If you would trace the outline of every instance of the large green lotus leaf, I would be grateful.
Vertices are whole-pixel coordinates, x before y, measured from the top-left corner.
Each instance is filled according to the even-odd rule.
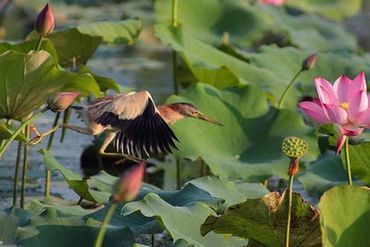
[[[302,118],[297,112],[285,109],[281,110],[270,108],[264,94],[257,88],[246,85],[227,89],[222,91],[205,84],[199,83],[182,92],[184,97],[171,97],[169,102],[182,101],[193,103],[205,114],[221,122],[223,126],[216,126],[200,120],[186,119],[175,124],[173,128],[180,141],[178,145],[179,149],[174,154],[181,157],[196,158],[201,157],[209,166],[214,174],[222,178],[229,177],[252,181],[260,181],[272,175],[286,177],[289,159],[281,153],[281,143],[284,138],[291,135],[300,136],[309,143],[310,148],[303,160],[315,160],[318,153],[316,139],[309,133],[313,130],[304,124]]]
[[[362,4],[363,0],[350,0],[352,1],[344,0],[299,0],[300,1],[293,0],[289,0],[285,2],[289,6],[293,6],[308,12],[313,12],[318,13],[324,16],[334,20],[341,20],[346,17],[352,16],[356,14],[360,11]]]
[[[144,184],[139,195],[135,200],[142,200],[148,193],[155,193],[163,200],[169,204],[176,207],[181,207],[192,204],[196,202],[202,202],[214,208],[218,208],[224,202],[221,199],[210,196],[210,194],[203,190],[191,184],[186,185],[184,188],[178,191],[163,191],[146,184]],[[129,227],[135,236],[142,234],[153,234],[162,232],[163,230],[153,217],[147,217],[138,212],[128,215],[122,216],[120,212],[125,203],[121,203],[117,209],[112,219],[110,224],[114,226],[125,226]],[[97,220],[102,221],[110,204],[107,204],[106,207],[86,216]]]
[[[47,39],[51,41],[57,51],[59,64],[65,67],[72,67],[74,62],[75,65],[86,64],[87,62],[93,55],[99,46],[103,41],[102,37],[93,36],[86,34],[81,33],[77,28],[72,28],[50,33],[47,38]],[[27,38],[29,40],[38,40],[38,35],[36,32],[32,32]]]
[[[110,193],[105,191],[101,191],[95,190],[90,188],[87,179],[82,178],[80,175],[68,169],[62,165],[53,157],[51,151],[41,150],[41,152],[44,156],[44,160],[46,168],[50,170],[57,170],[61,172],[64,178],[69,185],[80,197],[90,201],[95,202],[104,203],[109,201]]]
[[[71,67],[74,61],[76,65],[86,64],[87,62],[93,55],[101,43],[126,44],[131,44],[138,36],[142,28],[140,20],[126,20],[115,22],[111,21],[105,22],[97,22],[80,25],[76,27],[62,30],[51,33],[47,37],[53,44],[58,54],[60,65]],[[38,35],[35,31],[28,36],[28,39],[37,39]]]
[[[347,53],[337,53],[321,52],[317,54],[317,61],[315,65],[311,70],[302,72],[296,80],[296,87],[291,88],[291,90],[282,107],[294,107],[302,96],[303,92],[306,95],[311,95],[317,97],[313,82],[313,77],[320,76],[334,82],[340,75],[345,74],[353,79],[360,71],[370,71],[370,64],[366,56],[354,55]],[[264,46],[260,48],[258,53],[252,53],[244,54],[250,61],[250,63],[261,68],[269,70],[279,76],[282,80],[287,82],[290,81],[293,77],[301,68],[303,60],[311,53],[290,47],[280,48],[273,46]],[[284,64],[280,63],[284,60]]]
[[[142,24],[140,20],[136,19],[137,20],[131,19],[133,20],[127,19],[129,20],[115,21],[109,21],[88,23],[79,25],[76,27],[81,33],[86,34],[92,36],[102,37],[103,42],[110,44],[132,44],[138,37],[142,29]]]
[[[283,33],[288,44],[301,48],[311,50],[329,51],[348,50],[356,50],[358,47],[355,36],[345,30],[342,26],[319,17],[316,15],[303,14],[299,15],[291,15],[283,8],[276,8],[272,6],[260,6],[266,14],[270,15],[270,18],[274,20],[274,24],[275,32],[279,32]]]
[[[347,32],[342,26],[315,15],[306,14],[294,15],[290,13],[284,8],[278,8],[274,6],[267,6],[259,4],[252,6],[247,1],[225,0],[189,0],[178,2],[178,19],[185,32],[200,40],[210,44],[220,44],[224,32],[229,35],[231,43],[241,46],[275,42],[285,45],[292,45],[300,48],[309,49],[331,50],[344,49],[355,49],[358,47],[354,36]],[[156,2],[155,6],[157,23],[170,23],[172,16],[171,10],[172,6],[172,0],[161,0]],[[351,4],[350,1],[342,0],[334,0],[342,2],[341,8],[348,10],[356,8],[357,4],[353,4],[354,8],[346,8],[343,3]],[[292,1],[290,2],[296,2],[300,5],[302,1]],[[331,2],[326,5],[333,5]],[[357,3],[362,0],[356,0]]]
[[[188,182],[210,193],[212,196],[224,199],[225,201],[225,205],[228,206],[235,204],[240,203],[248,199],[253,199],[260,198],[269,192],[262,184],[256,183],[246,183],[234,181],[226,180],[222,180],[218,178],[213,176],[211,177],[203,177],[192,180]]]
[[[323,246],[333,246],[337,247],[352,246],[367,246],[370,240],[369,235],[370,203],[370,192],[368,188],[355,186],[347,186],[336,187],[324,193],[320,200],[319,204],[321,228],[323,234],[323,238],[322,242]]]
[[[46,208],[41,214],[30,219],[29,224],[26,226],[19,228],[17,232],[18,244],[20,246],[74,246],[78,243],[82,243],[87,246],[92,246],[95,240],[99,230],[100,222],[95,221],[74,216],[72,217],[64,217],[54,208]],[[127,228],[123,227],[109,227],[108,227],[104,243],[110,246],[132,246],[134,241],[131,231]]]
[[[357,178],[363,180],[366,184],[370,184],[370,142],[366,142],[361,144],[353,145],[349,145],[350,161],[352,174],[355,179]],[[341,154],[343,164],[345,164],[345,160],[344,151],[342,151]]]
[[[255,66],[232,56],[198,39],[186,32],[181,27],[175,28],[171,27],[170,25],[159,24],[155,26],[156,33],[164,44],[168,44],[181,55],[186,64],[194,75],[198,80],[212,85],[216,85],[220,88],[224,88],[229,86],[235,84],[235,80],[225,80],[224,84],[215,79],[215,71],[218,70],[217,75],[227,78],[230,78],[231,73],[237,77],[240,83],[246,83],[256,85],[274,95],[278,96],[282,93],[288,82],[284,81],[275,74],[266,69]]]
[[[206,236],[213,231],[213,232],[247,238],[265,246],[275,246],[279,247],[284,245],[285,230],[288,207],[288,202],[284,198],[284,193],[281,197],[276,191],[265,196],[261,199],[250,199],[245,202],[231,206],[227,210],[224,215],[218,216],[209,216],[201,227],[201,234]],[[290,233],[290,242],[291,246],[320,246],[321,242],[321,238],[320,225],[317,211],[307,203],[303,201],[302,197],[298,194],[294,193],[292,203],[292,221]]]
[[[312,198],[316,199],[320,197],[322,193],[330,188],[338,185],[347,183],[347,177],[341,161],[340,156],[334,154],[335,153],[327,153],[319,157],[317,161],[310,163],[303,172],[298,175],[298,179],[302,184],[305,190]]]
[[[9,50],[17,51],[18,52],[23,53],[27,53],[31,51],[31,50],[35,50],[37,45],[38,40],[30,40],[28,41],[24,41],[20,43],[13,44],[9,43],[0,43],[0,54]],[[50,40],[45,39],[42,43],[40,49],[40,50],[44,50],[48,52],[53,58],[55,63],[59,62],[58,61],[58,55],[56,51],[54,46]]]
[[[245,2],[232,0],[220,1],[222,0],[187,0],[185,1],[178,1],[178,20],[186,32],[193,35],[199,39],[207,42],[211,44],[219,44],[225,32],[229,34],[231,43],[237,42],[238,44],[249,45],[263,37],[264,33],[268,31],[272,23],[271,19],[262,13],[257,11],[250,5]],[[156,23],[161,23],[170,24],[172,17],[172,0],[160,0],[155,2]]]
[[[118,84],[114,79],[97,75],[92,72],[87,66],[83,65],[82,64],[79,68],[79,73],[88,73],[92,75],[99,86],[101,92],[103,92],[107,91],[111,89],[117,92],[118,93],[120,92],[120,88]]]
[[[245,246],[247,241],[232,237],[225,237],[212,233],[204,238],[200,234],[200,226],[207,216],[213,213],[213,210],[203,203],[194,203],[187,206],[174,206],[161,199],[159,195],[150,192],[143,200],[126,204],[122,210],[123,215],[128,215],[139,210],[144,215],[148,217],[155,217],[165,228],[171,235],[174,240],[183,239],[187,241],[187,242],[196,246]]]
[[[30,52],[27,54],[20,53],[13,51],[8,51],[0,55],[0,86],[3,90],[0,90],[0,118],[17,119],[17,120],[27,116],[42,105],[46,103],[48,96],[67,88],[72,88],[75,90],[88,88],[83,92],[90,92],[99,93],[93,88],[95,81],[91,81],[86,75],[77,75],[60,69],[54,62],[50,54],[45,51],[35,52]]]

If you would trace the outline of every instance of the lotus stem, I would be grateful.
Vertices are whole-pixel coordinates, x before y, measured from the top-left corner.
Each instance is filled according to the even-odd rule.
[[[300,69],[293,77],[285,89],[277,105],[277,108],[280,109],[281,109],[283,103],[287,95],[294,83],[297,78],[303,70],[304,69]]]
[[[71,114],[71,108],[67,108],[65,112],[64,110],[63,120],[63,124],[67,124],[69,121]],[[60,141],[62,143],[64,140],[65,136],[67,132],[67,127],[66,129],[63,125],[62,129]]]
[[[49,169],[45,168],[45,189],[44,193],[45,197],[48,197],[50,194],[51,175],[51,171]],[[52,147],[54,136],[55,132],[52,132],[49,137],[49,138],[47,146],[47,150],[50,151]],[[55,116],[54,122],[52,127],[54,128],[57,126],[60,116],[60,112],[58,112]]]
[[[40,35],[38,40],[37,43],[36,50],[37,52],[40,51],[41,45],[42,45],[43,37],[44,36]]]
[[[107,230],[107,227],[113,216],[118,206],[118,203],[114,202],[110,205],[110,206],[106,214],[99,231],[94,246],[97,247],[101,247],[103,243],[105,234]]]
[[[43,113],[48,110],[48,108],[44,108],[38,113],[34,115],[20,124],[18,128],[13,134],[7,141],[0,149],[0,160],[10,145],[22,130],[36,118]]]
[[[19,171],[20,166],[21,162],[21,157],[22,145],[22,141],[19,140],[18,143],[17,155],[15,171],[13,185],[13,206],[16,206],[17,200],[17,191],[18,187]]]
[[[181,188],[181,175],[180,170],[181,172],[180,165],[181,165],[180,162],[180,158],[176,157],[176,188],[179,189]]]
[[[173,0],[172,3],[172,25],[173,27],[177,27],[178,25],[178,0]]]
[[[346,166],[348,180],[348,184],[351,185],[352,185],[352,181],[351,168],[350,162],[349,149],[349,138],[346,138],[345,145],[345,150]]]
[[[21,198],[21,202],[20,204],[21,208],[24,208],[25,195],[26,191],[27,174],[28,166],[28,147],[29,146],[25,145],[23,147],[24,154],[23,155],[23,170],[22,179]],[[28,123],[25,127],[25,135],[27,139],[29,138],[29,134],[30,130],[29,125]]]
[[[292,202],[293,186],[293,182],[294,176],[293,174],[289,179],[288,199],[288,212],[286,226],[286,232],[285,243],[285,247],[289,247],[290,233],[290,224],[291,220]]]

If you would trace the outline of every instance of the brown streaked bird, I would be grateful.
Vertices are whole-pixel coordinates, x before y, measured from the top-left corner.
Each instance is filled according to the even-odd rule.
[[[218,125],[223,125],[218,122],[204,115],[194,106],[188,103],[176,103],[156,106],[148,90],[124,94],[118,94],[111,96],[96,99],[86,107],[78,106],[72,106],[79,114],[86,127],[64,124],[63,126],[67,128],[83,134],[92,135],[97,135],[106,131],[107,135],[98,153],[104,155],[112,155],[117,156],[117,153],[106,153],[105,150],[112,141],[116,151],[126,156],[135,157],[140,159],[149,157],[160,152],[165,153],[172,153],[172,148],[177,148],[175,144],[178,140],[174,133],[169,126],[177,121],[187,117],[199,119]],[[41,141],[42,137],[55,131],[62,126],[58,126],[40,134],[30,144],[35,144]]]

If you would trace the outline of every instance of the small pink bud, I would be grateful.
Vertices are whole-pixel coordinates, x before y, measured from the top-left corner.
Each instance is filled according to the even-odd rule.
[[[309,56],[303,61],[302,66],[302,71],[307,70],[309,70],[313,68],[315,64],[317,59],[317,55],[316,54],[312,54]]]
[[[120,178],[117,182],[115,186],[113,195],[115,203],[119,203],[124,201],[129,202],[127,201],[132,201],[138,194],[141,188],[145,170],[145,162],[143,162],[135,165],[127,170]]]
[[[42,11],[39,14],[36,21],[35,26],[35,30],[40,33],[41,36],[44,37],[50,33],[53,32],[55,23],[54,22],[54,15],[50,6],[48,5],[50,4],[46,4]]]
[[[61,112],[67,109],[75,100],[80,94],[76,92],[61,92],[49,97],[47,101],[48,107],[54,112]]]
[[[258,3],[269,5],[273,5],[280,6],[284,4],[285,2],[285,0],[258,0]]]

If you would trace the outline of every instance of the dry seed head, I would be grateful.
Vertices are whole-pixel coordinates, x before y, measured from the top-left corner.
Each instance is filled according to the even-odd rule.
[[[289,137],[288,137],[283,140],[281,149],[283,153],[292,159],[297,159],[301,157],[306,153],[308,149],[308,145],[303,139],[293,136]]]

